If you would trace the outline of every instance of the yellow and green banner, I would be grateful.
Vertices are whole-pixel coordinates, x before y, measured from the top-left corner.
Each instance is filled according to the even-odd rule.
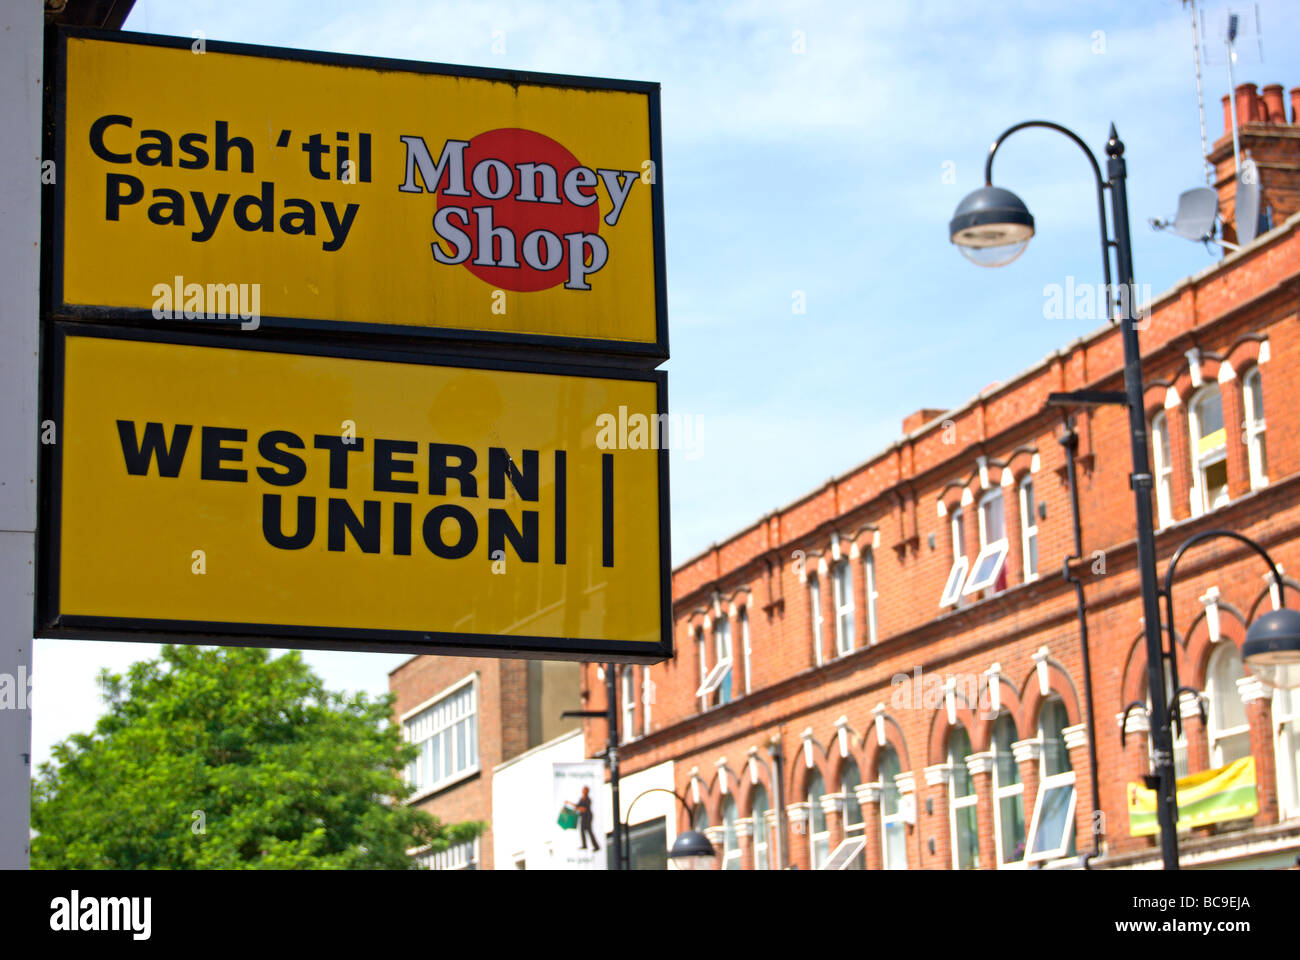
[[[1253,816],[1258,812],[1254,757],[1248,756],[1227,765],[1181,778],[1176,781],[1176,795],[1178,807],[1178,830],[1184,830],[1201,825]],[[1154,835],[1158,832],[1156,792],[1134,782],[1129,782],[1127,788],[1130,836]]]

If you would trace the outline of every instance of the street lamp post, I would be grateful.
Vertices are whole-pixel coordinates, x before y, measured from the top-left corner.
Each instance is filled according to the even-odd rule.
[[[630,830],[632,809],[637,801],[649,793],[660,792],[668,793],[681,803],[687,814],[688,820],[692,827],[677,835],[672,850],[668,852],[668,858],[678,862],[679,868],[690,869],[710,861],[716,856],[716,852],[707,837],[693,829],[693,813],[689,804],[678,794],[665,788],[650,788],[637,795],[629,804],[624,832],[625,846],[621,852],[623,857],[624,869],[631,869],[631,849]]]
[[[1137,561],[1141,586],[1151,708],[1152,763],[1157,781],[1157,812],[1164,868],[1178,870],[1175,785],[1172,740],[1162,666],[1162,640],[1151,499],[1152,478],[1149,461],[1134,287],[1133,265],[1127,205],[1124,148],[1112,123],[1106,145],[1107,179],[1103,180],[1096,158],[1081,138],[1065,127],[1049,121],[1031,120],[1007,128],[991,146],[985,165],[985,186],[969,195],[961,202],[950,224],[950,238],[969,259],[983,266],[1001,266],[1018,257],[1034,233],[1033,217],[1015,194],[992,186],[992,162],[1000,145],[1013,133],[1032,126],[1055,130],[1075,142],[1089,159],[1096,182],[1108,314],[1120,322],[1124,361],[1124,402],[1129,411],[1132,470],[1129,482],[1134,493],[1137,533]],[[1114,248],[1119,282],[1119,317],[1111,307],[1110,249]],[[1107,234],[1105,191],[1111,192],[1111,215],[1114,239]]]

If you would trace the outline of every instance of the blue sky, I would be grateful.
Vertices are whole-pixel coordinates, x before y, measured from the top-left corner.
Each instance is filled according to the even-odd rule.
[[[1215,261],[1205,248],[1147,229],[1147,218],[1171,216],[1180,191],[1204,184],[1189,17],[1181,0],[1054,2],[631,2],[580,0],[452,3],[433,0],[138,2],[125,27],[130,30],[408,59],[660,81],[662,100],[672,410],[700,424],[698,448],[672,462],[672,555],[680,563],[896,440],[902,417],[921,407],[956,407],[993,382],[1009,378],[1100,323],[1098,319],[1044,320],[1044,285],[1101,281],[1095,197],[1087,161],[1064,137],[1043,131],[1020,132],[999,152],[994,181],[1019,193],[1035,216],[1038,233],[1021,259],[1000,271],[972,267],[947,242],[947,222],[961,197],[981,184],[985,151],[998,132],[1021,120],[1043,117],[1070,126],[1100,153],[1112,120],[1126,143],[1137,281],[1157,293]],[[42,641],[36,645],[34,759],[45,760],[52,742],[90,726],[98,712],[93,675],[157,652],[153,645]],[[1263,62],[1253,41],[1242,47],[1237,82],[1300,84],[1300,6],[1292,0],[1261,0]],[[386,655],[308,653],[307,657],[333,687],[386,691],[386,673],[403,658]],[[1211,142],[1224,130],[1219,98],[1229,87],[1219,39],[1226,3],[1200,3],[1212,44],[1205,73],[1206,121]],[[806,313],[791,310],[797,290],[806,298]]]

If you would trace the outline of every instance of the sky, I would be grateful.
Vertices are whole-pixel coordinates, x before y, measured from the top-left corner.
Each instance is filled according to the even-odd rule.
[[[1045,286],[1101,282],[1095,193],[1087,162],[1075,145],[1049,131],[1021,131],[998,152],[993,181],[1020,194],[1035,217],[1037,234],[1017,262],[996,270],[971,266],[947,241],[947,224],[963,195],[980,186],[987,148],[1000,131],[1025,119],[1049,119],[1074,129],[1101,156],[1111,121],[1125,143],[1136,280],[1156,294],[1215,262],[1219,253],[1147,227],[1148,218],[1172,216],[1181,191],[1204,184],[1190,18],[1182,0],[1104,0],[764,2],[623,2],[619,0],[537,0],[454,2],[431,0],[223,0],[216,2],[137,1],[126,30],[425,61],[653,81],[662,84],[663,168],[671,358],[668,362],[670,410],[695,424],[693,444],[671,456],[671,556],[677,565],[880,451],[901,435],[901,419],[918,408],[957,408],[993,382],[1007,380],[1104,322],[1100,317],[1045,318]],[[95,676],[157,653],[152,644],[37,640],[34,667],[33,762],[47,760],[53,743],[92,726],[100,711]],[[1300,85],[1300,5],[1293,0],[1259,0],[1263,55],[1254,35],[1253,4],[1235,4],[1250,29],[1235,66],[1237,83]],[[332,688],[386,693],[388,672],[405,658],[386,654],[308,652],[304,655]],[[1224,133],[1220,98],[1229,88],[1221,33],[1227,3],[1201,2],[1207,37],[1203,74],[1209,139]]]

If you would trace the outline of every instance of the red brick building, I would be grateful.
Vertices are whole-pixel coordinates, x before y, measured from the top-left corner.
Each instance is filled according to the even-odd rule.
[[[893,445],[674,570],[675,660],[648,668],[623,668],[623,774],[673,761],[677,792],[697,805],[696,826],[707,826],[725,868],[822,867],[832,857],[865,868],[1076,866],[1089,853],[1089,867],[1159,865],[1155,837],[1130,835],[1129,786],[1149,771],[1145,712],[1125,707],[1146,701],[1146,668],[1135,544],[1127,411],[1117,406],[1072,411],[1082,551],[1075,550],[1063,409],[1044,404],[1051,391],[1123,389],[1119,327],[1108,326],[1065,346],[1042,362],[950,411],[923,409],[906,419]],[[1300,585],[1285,574],[1300,567],[1300,270],[1300,89],[1292,89],[1289,124],[1280,86],[1237,89],[1240,141],[1257,162],[1271,231],[1155,298],[1141,338],[1155,477],[1158,571],[1187,537],[1216,527],[1239,531],[1263,545],[1283,569],[1289,606],[1300,606]],[[1180,777],[1252,758],[1259,812],[1190,828],[1181,837],[1183,866],[1292,863],[1300,849],[1300,692],[1275,694],[1243,671],[1238,650],[1248,623],[1276,599],[1261,559],[1228,540],[1196,547],[1181,563],[1173,597],[1180,685],[1183,731],[1175,746]],[[1213,149],[1225,222],[1233,218],[1232,137],[1226,132]],[[1061,574],[1064,561],[1082,585],[1092,671],[1085,677],[1075,589]],[[583,677],[585,707],[601,708],[605,695],[590,664]],[[586,729],[589,757],[605,745],[603,723]]]

